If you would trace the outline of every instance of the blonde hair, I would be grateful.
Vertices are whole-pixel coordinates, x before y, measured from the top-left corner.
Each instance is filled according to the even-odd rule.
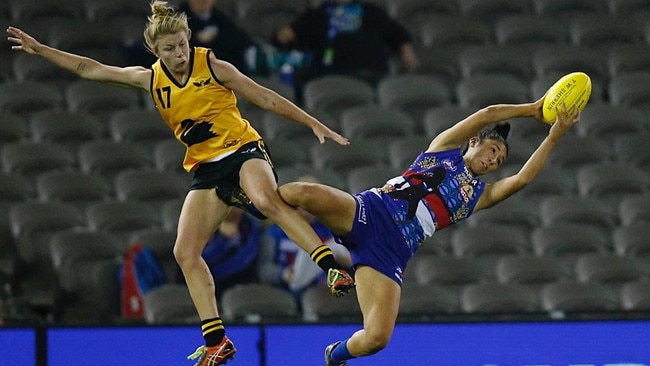
[[[148,17],[148,21],[143,34],[147,48],[151,51],[153,51],[158,40],[163,36],[180,32],[186,32],[189,39],[191,32],[188,23],[188,19],[186,14],[175,10],[167,1],[159,0],[155,0],[150,3],[152,15]]]

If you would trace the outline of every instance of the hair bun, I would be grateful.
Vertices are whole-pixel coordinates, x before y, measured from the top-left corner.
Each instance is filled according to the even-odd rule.
[[[496,124],[494,127],[494,131],[499,135],[505,140],[507,140],[511,127],[511,126],[509,122],[503,122]]]

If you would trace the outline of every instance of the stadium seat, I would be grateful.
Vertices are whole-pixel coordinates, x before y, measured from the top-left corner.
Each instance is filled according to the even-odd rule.
[[[610,80],[608,91],[611,103],[617,106],[640,108],[646,112],[650,109],[650,78],[650,72],[643,71],[620,74]]]
[[[96,203],[89,206],[86,212],[87,226],[91,231],[110,232],[125,240],[135,231],[161,227],[161,219],[159,211],[153,206],[142,202],[130,202],[110,201],[106,202]]]
[[[295,139],[313,139],[313,141],[317,141],[311,129],[295,121],[294,121],[270,111],[265,111],[262,120],[263,130],[258,132],[263,132],[263,137],[268,144],[275,140],[287,141]],[[336,127],[338,126],[330,126],[330,128]]]
[[[529,1],[514,2],[507,0],[484,0],[480,1],[468,0],[458,0],[458,6],[461,14],[487,19],[497,19],[510,14],[530,14],[533,10]]]
[[[311,160],[308,152],[311,146],[319,144],[318,140],[314,137],[310,137],[308,138],[297,139],[274,140],[267,143],[266,144],[267,149],[274,167],[277,169],[286,167],[297,166],[303,167],[306,166],[311,166]]]
[[[112,24],[99,24],[83,19],[76,18],[66,22],[50,29],[46,41],[54,47],[71,52],[85,55],[87,50],[96,49],[108,49],[115,48],[119,43],[121,39],[121,33],[113,31]]]
[[[53,266],[56,272],[59,283],[62,289],[70,293],[76,292],[79,288],[80,282],[83,282],[83,277],[88,275],[88,270],[94,265],[101,261],[113,261],[123,254],[122,248],[123,244],[118,238],[109,233],[72,230],[64,230],[53,234],[49,241],[49,248],[51,252],[51,258]]]
[[[82,0],[86,18],[91,21],[98,21],[107,20],[113,17],[124,15],[138,15],[144,20],[151,12],[146,3],[140,2],[136,2],[125,0],[112,1],[108,2],[100,0]]]
[[[456,86],[456,95],[460,106],[475,109],[482,108],[492,104],[503,103],[523,103],[529,101],[529,89],[527,84],[510,75],[503,75],[491,74],[489,75],[480,75],[474,76],[460,80]]]
[[[87,174],[98,174],[111,179],[121,171],[132,169],[140,169],[152,167],[151,158],[148,151],[140,145],[130,142],[116,142],[100,140],[96,141],[87,142],[81,145],[78,151],[78,158],[80,167],[83,172]]]
[[[650,62],[650,46],[649,48],[645,42],[639,42],[641,43],[629,44],[617,44],[610,47],[607,53],[607,60],[606,60],[610,77],[614,78],[625,73],[646,71]]]
[[[538,77],[548,76],[556,80],[564,75],[577,70],[584,72],[589,75],[592,80],[592,84],[597,83],[602,83],[607,77],[606,54],[597,50],[586,46],[549,44],[538,47],[534,50],[531,56],[534,70]],[[551,87],[552,83],[546,87]],[[592,103],[594,99],[589,99]]]
[[[569,29],[567,24],[561,20],[553,17],[542,16],[531,14],[509,14],[498,18],[494,25],[495,40],[498,45],[505,46],[514,46],[524,50],[532,50],[542,45],[557,45],[569,43]]]
[[[611,207],[605,202],[595,198],[577,197],[549,197],[544,199],[540,203],[539,212],[542,219],[542,224],[547,227],[562,223],[590,225],[606,229],[615,227],[618,223],[618,213],[615,208]]]
[[[540,172],[536,178],[528,185],[521,190],[518,194],[525,198],[534,202],[538,202],[549,196],[570,197],[577,194],[577,184],[575,176],[575,172],[569,169],[556,166],[552,166],[547,164]],[[504,177],[515,174],[520,170],[521,166],[505,166],[500,174]]]
[[[518,229],[502,225],[490,225],[492,226],[479,228],[477,227],[465,226],[455,231],[451,240],[451,247],[455,255],[459,257],[464,257],[466,256],[479,258],[484,257],[492,257],[513,254],[521,255],[529,252],[528,236],[526,230]]]
[[[411,137],[399,138],[388,143],[388,157],[391,169],[396,172],[400,173],[406,170],[421,152],[427,149],[431,139],[425,136],[413,136]]]
[[[176,232],[180,213],[182,205],[182,201],[178,200],[172,200],[174,201],[169,201],[164,204],[161,209],[161,213],[162,227],[165,231]]]
[[[387,161],[386,152],[377,145],[374,141],[368,140],[360,140],[352,142],[349,146],[343,147],[334,143],[329,143],[313,145],[310,149],[311,160],[314,168],[318,170],[327,169],[333,169],[343,174],[354,168],[362,166],[383,166],[387,165]]]
[[[640,13],[645,11],[650,10],[650,5],[647,0],[608,0],[609,7],[609,11],[614,14],[621,15],[632,15]]]
[[[14,143],[30,139],[31,137],[27,119],[22,116],[7,113],[0,116],[0,144],[5,145],[5,144]]]
[[[425,112],[422,123],[424,132],[427,138],[432,139],[441,132],[475,112],[475,109],[470,107],[462,107],[456,104],[447,105],[430,108]]]
[[[414,135],[416,128],[414,120],[398,106],[387,107],[355,107],[345,110],[341,115],[340,123],[342,135],[353,141],[361,139],[371,139],[376,138],[381,139],[392,140],[403,137],[409,137]]]
[[[650,186],[650,178],[644,170],[632,166],[608,163],[592,164],[578,168],[577,173],[577,180],[579,192],[582,197],[588,197],[601,199],[616,205],[623,197],[632,196],[639,196],[647,193]]]
[[[493,31],[488,23],[479,19],[473,17],[457,15],[445,15],[427,19],[422,25],[418,33],[423,45],[428,48],[448,48],[458,50],[469,45],[476,45],[487,44],[493,41]]]
[[[537,295],[532,289],[516,284],[486,283],[480,284],[470,284],[465,286],[462,290],[460,296],[460,300],[463,311],[467,313],[509,313],[536,312],[540,310],[540,305]]]
[[[316,178],[319,182],[341,189],[347,189],[346,177],[343,172],[329,168],[321,169],[316,169],[310,166],[305,166],[294,165],[290,166],[285,166],[277,169],[278,179],[278,185],[280,185],[297,180],[304,176],[311,176]]]
[[[306,289],[300,298],[303,320],[309,322],[353,321],[361,319],[361,311],[355,295],[349,294],[341,298],[335,298],[324,284],[310,286]]]
[[[143,299],[144,306],[145,320],[147,324],[178,325],[186,325],[195,324],[200,321],[199,317],[194,306],[188,289],[186,285],[176,284],[165,284],[152,289],[146,293]]]
[[[645,195],[641,197],[628,197],[622,198],[618,206],[618,215],[619,215],[621,224],[625,226],[629,226],[637,224],[650,224],[650,195]]]
[[[78,18],[80,14],[79,6],[78,2],[74,1],[40,0],[7,0],[7,7],[14,21],[25,21],[43,17],[54,16],[65,17],[71,19]]]
[[[350,170],[347,176],[347,187],[349,192],[360,192],[367,189],[381,187],[385,184],[387,180],[400,174],[402,170],[396,170],[386,166],[370,166],[368,167],[361,167]]]
[[[634,136],[622,136],[614,140],[613,144],[614,146],[614,151],[616,159],[619,163],[629,164],[648,171],[650,168],[650,145],[643,143],[647,138],[647,133]]]
[[[611,243],[609,237],[607,236],[597,228],[589,226],[564,223],[559,223],[552,226],[546,227],[539,227],[533,230],[530,238],[535,255],[555,257],[566,259],[570,262],[574,260],[579,255],[591,253],[601,253],[603,254],[611,252]]]
[[[60,145],[49,143],[22,142],[3,145],[0,153],[4,172],[15,174],[21,174],[25,176],[32,177],[43,172],[54,170],[67,170],[74,169],[76,165],[76,160],[73,154]]]
[[[234,1],[235,8],[239,19],[249,21],[273,14],[286,12],[294,15],[294,17],[299,15],[302,11],[306,9],[307,5],[306,1],[302,0],[240,0],[235,2]]]
[[[574,268],[577,280],[582,283],[593,282],[598,282],[606,285],[619,284],[636,281],[648,276],[649,272],[645,263],[638,259],[631,256],[620,256],[613,254],[586,254],[577,258]]]
[[[13,203],[30,200],[35,196],[34,183],[29,179],[21,175],[6,173],[0,173],[0,202],[9,203]]]
[[[3,114],[12,113],[25,116],[44,110],[55,110],[63,108],[64,97],[62,92],[55,86],[48,83],[33,81],[18,82],[14,81],[6,81],[0,84],[0,110]]]
[[[438,16],[453,15],[457,15],[460,11],[457,2],[453,1],[439,2],[434,2],[426,0],[391,0],[385,2],[384,6],[390,16],[406,26],[412,31],[429,20]]]
[[[533,72],[529,53],[523,47],[517,47],[489,44],[490,45],[470,46],[459,51],[458,62],[463,78],[468,78],[479,75],[502,74],[510,75],[522,81],[527,82],[533,77]]]
[[[36,189],[40,200],[46,202],[60,202],[74,205],[80,209],[84,209],[94,203],[107,201],[113,197],[113,190],[110,182],[98,175],[85,174],[78,171],[53,171],[40,174],[36,177]]]
[[[435,284],[446,287],[459,287],[466,284],[476,283],[493,279],[494,275],[479,259],[470,257],[446,257],[429,254],[420,255],[406,273],[415,277],[415,283],[420,285]]]
[[[231,321],[246,321],[255,323],[262,320],[267,321],[276,320],[296,320],[300,318],[300,314],[297,302],[293,295],[288,291],[269,285],[254,283],[247,284],[239,284],[226,290],[222,295],[221,302],[221,312],[224,320]]]
[[[614,229],[612,236],[613,245],[617,254],[621,256],[628,256],[636,258],[650,258],[650,230],[650,215],[647,222],[636,223],[624,226],[619,226]]]
[[[153,158],[156,169],[163,171],[173,171],[181,173],[187,173],[184,169],[182,164],[186,152],[186,148],[180,141],[173,139],[168,139],[157,142],[153,148]]]
[[[167,172],[150,169],[140,169],[123,171],[117,174],[114,181],[114,189],[117,199],[124,202],[142,202],[154,205],[159,205],[170,200],[179,200],[183,199],[189,190],[191,183],[190,175],[173,172]]]
[[[586,46],[602,50],[606,52],[611,45],[631,44],[643,41],[644,36],[642,30],[636,27],[630,26],[630,20],[628,16],[623,17],[610,14],[593,14],[595,15],[581,16],[570,19],[570,31],[572,43],[579,46]]]
[[[150,248],[162,266],[169,281],[173,283],[177,281],[181,273],[180,268],[177,263],[174,256],[173,251],[176,239],[176,230],[171,231],[163,228],[155,228],[133,232],[127,240],[128,245],[140,243]]]
[[[41,57],[36,57],[27,53],[22,52],[16,54],[13,60],[12,68],[17,82],[44,82],[49,84],[64,85],[74,80],[78,80],[78,76]]]
[[[603,312],[621,310],[621,306],[620,301],[616,292],[597,282],[580,283],[572,282],[557,282],[545,285],[541,292],[541,299],[542,307],[545,311],[552,312],[576,313]]]
[[[52,263],[49,242],[53,234],[59,231],[85,227],[84,213],[75,207],[61,203],[26,201],[12,204],[10,207],[9,216],[12,234],[15,240],[18,262],[17,284],[21,298],[31,306],[38,307],[50,312],[54,307],[57,289],[57,281]]]
[[[69,148],[71,152],[75,152],[82,143],[102,139],[106,132],[103,125],[92,115],[84,112],[52,111],[44,111],[33,115],[30,119],[30,125],[32,140],[36,142],[48,142],[58,144]]]
[[[444,81],[433,75],[417,74],[403,74],[401,75],[387,76],[378,83],[377,90],[378,99],[380,105],[387,109],[398,109],[411,116],[414,121],[421,121],[425,111],[429,108],[440,105],[450,104],[452,101],[453,94],[449,87]]]
[[[604,141],[591,136],[587,136],[581,137],[575,134],[565,134],[555,147],[553,152],[547,160],[547,164],[558,166],[569,169],[574,169],[592,163],[603,163],[613,161],[613,153]]]
[[[135,89],[114,86],[93,81],[79,80],[69,84],[65,92],[66,102],[69,110],[74,112],[81,111],[97,114],[107,114],[112,113],[117,109],[136,109],[140,108],[140,100],[142,92]]]
[[[349,107],[366,105],[372,104],[375,99],[375,90],[369,83],[352,77],[333,75],[320,77],[307,82],[304,89],[304,98],[307,111],[314,112],[321,110],[325,110],[337,116],[344,110]]]
[[[531,230],[541,225],[541,219],[538,211],[535,206],[530,204],[530,201],[522,196],[515,195],[500,203],[488,210],[483,210],[474,214],[467,219],[467,224],[473,227],[488,227],[494,225],[516,228],[526,230]]]
[[[608,12],[608,0],[533,0],[533,5],[537,14],[548,16],[559,16],[569,18],[577,16],[595,14],[604,14]]]
[[[460,302],[457,294],[452,290],[436,284],[424,284],[422,285],[410,283],[405,283],[402,287],[402,291],[400,299],[400,312],[399,317],[409,319],[421,319],[430,320],[434,317],[441,314],[454,314],[459,312],[460,308]]]
[[[608,140],[618,138],[619,136],[624,138],[636,135],[643,135],[647,132],[648,121],[642,110],[629,107],[617,106],[607,103],[590,105],[581,112],[581,121],[575,126],[578,136],[588,136]]]
[[[646,312],[650,310],[650,281],[644,280],[643,280],[625,284],[622,288],[620,296],[623,309],[630,312],[638,311],[642,312]]]
[[[566,264],[555,258],[548,256],[540,256],[527,255],[523,256],[507,256],[500,259],[496,264],[495,271],[498,282],[503,283],[516,283],[526,285],[541,285],[561,281],[566,281],[573,278],[572,270]]]
[[[120,110],[113,113],[109,121],[109,131],[113,140],[117,142],[128,141],[144,144],[147,146],[152,146],[160,140],[170,139],[174,139],[173,131],[165,124],[157,111],[149,110]]]

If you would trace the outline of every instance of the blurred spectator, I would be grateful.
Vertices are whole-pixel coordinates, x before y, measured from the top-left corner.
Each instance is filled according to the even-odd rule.
[[[403,26],[389,16],[384,9],[376,5],[355,0],[330,0],[323,2],[320,6],[306,11],[290,24],[281,27],[273,36],[272,42],[282,50],[298,49],[306,53],[304,69],[296,70],[294,81],[297,94],[302,95],[302,85],[309,79],[328,74],[343,74],[358,77],[368,81],[374,85],[390,71],[390,58],[397,55],[401,62],[402,69],[409,72],[417,69],[419,61],[414,51],[411,36]]]
[[[230,16],[217,9],[217,0],[186,0],[179,5],[179,10],[187,14],[189,26],[192,32],[190,42],[191,46],[198,46],[212,49],[217,57],[232,64],[243,73],[248,75],[261,73],[257,69],[261,66],[258,62],[261,51],[250,36],[232,20]]]
[[[325,287],[325,273],[311,260],[310,255],[289,238],[277,224],[273,224],[262,233],[260,251],[258,261],[258,275],[261,282],[271,284],[289,290],[298,298],[308,287],[321,284]],[[351,261],[347,249],[336,242],[332,233],[312,215],[300,210],[324,244],[328,245],[333,251],[337,261],[342,265],[349,268]],[[301,177],[299,181],[316,182],[316,178],[308,177]]]
[[[234,65],[238,70],[247,75],[260,75],[264,76],[268,74],[268,67],[265,55],[249,35],[232,20],[230,16],[219,10],[216,5],[216,0],[187,0],[179,3],[179,10],[187,14],[188,18],[188,24],[191,30],[190,46],[204,47],[212,49],[216,57]],[[156,57],[147,50],[142,42],[125,46],[125,52],[129,63],[148,67],[156,61]]]
[[[253,282],[257,280],[256,269],[256,261],[258,257],[261,231],[259,221],[249,214],[233,206],[229,214],[208,242],[202,254],[214,278],[218,295],[223,293],[225,289],[240,283]]]

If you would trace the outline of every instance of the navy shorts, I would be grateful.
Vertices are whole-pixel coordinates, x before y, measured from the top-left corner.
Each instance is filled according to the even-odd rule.
[[[273,167],[269,154],[262,140],[246,143],[232,154],[218,161],[201,164],[194,172],[191,190],[202,189],[215,189],[217,195],[222,201],[228,205],[240,208],[260,219],[267,219],[252,203],[244,191],[240,188],[239,172],[243,163],[250,159],[264,159]],[[273,170],[277,183],[277,175],[274,169]]]
[[[351,254],[353,269],[360,265],[365,265],[369,266],[402,285],[402,275],[411,256],[411,251],[382,201],[376,194],[370,191],[366,191],[353,195],[357,202],[355,219],[351,232],[344,238],[339,238],[338,241],[347,247]]]

